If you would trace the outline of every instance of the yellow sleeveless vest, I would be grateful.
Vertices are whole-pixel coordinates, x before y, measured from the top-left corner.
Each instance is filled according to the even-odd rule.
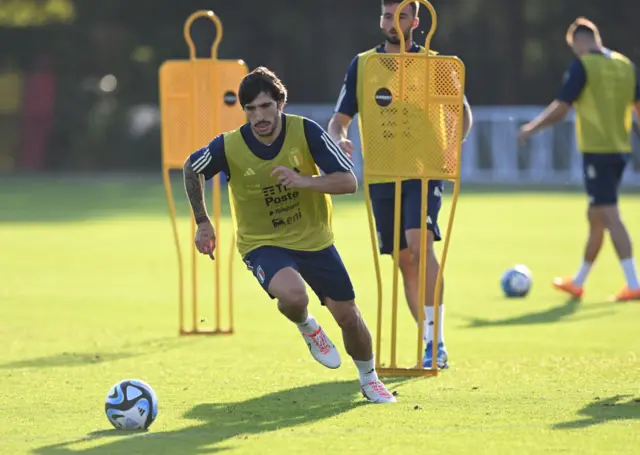
[[[634,67],[630,60],[622,54],[612,51],[610,58],[599,54],[589,54],[580,58],[586,73],[586,84],[579,98],[574,104],[576,112],[576,134],[579,150],[584,153],[631,153],[632,108],[634,99],[636,76]]]
[[[242,256],[261,246],[274,246],[303,251],[317,251],[332,246],[334,239],[332,228],[332,203],[329,195],[305,189],[286,189],[278,184],[277,178],[270,175],[275,167],[281,165],[298,171],[303,175],[319,175],[319,171],[311,155],[304,131],[304,120],[301,116],[285,115],[285,139],[281,150],[273,160],[264,160],[258,157],[249,149],[242,136],[240,129],[224,134],[225,155],[230,169],[229,193],[232,212],[237,228],[237,248]]]

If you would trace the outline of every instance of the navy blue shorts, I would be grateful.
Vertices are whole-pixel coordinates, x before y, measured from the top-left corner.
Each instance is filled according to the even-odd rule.
[[[420,180],[410,180],[402,183],[401,210],[401,217],[400,224],[402,231],[400,238],[400,250],[407,249],[407,242],[404,232],[410,229],[420,229],[422,196],[422,186]],[[384,197],[376,196],[371,198],[378,238],[378,243],[381,254],[393,254],[394,218],[394,191]],[[442,195],[444,191],[443,181],[429,181],[428,187],[427,208],[427,229],[433,232],[436,241],[441,241],[441,235],[438,223],[438,217],[442,204]]]
[[[591,206],[610,205],[616,205],[618,201],[618,193],[623,174],[630,157],[629,153],[583,153],[583,169],[585,188],[588,195]]]
[[[323,305],[326,298],[341,302],[355,299],[354,289],[348,273],[336,248],[333,245],[325,249],[318,251],[300,251],[272,246],[262,246],[248,253],[243,259],[249,269],[272,299],[276,298],[268,292],[270,281],[278,271],[284,268],[290,267],[297,271],[316,294]]]

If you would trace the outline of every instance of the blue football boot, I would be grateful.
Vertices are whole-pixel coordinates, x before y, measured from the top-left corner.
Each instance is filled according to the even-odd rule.
[[[437,347],[437,367],[440,369],[445,369],[449,368],[448,359],[448,353],[443,343],[439,343]],[[425,349],[423,360],[423,368],[432,368],[432,358],[433,344],[430,340]]]

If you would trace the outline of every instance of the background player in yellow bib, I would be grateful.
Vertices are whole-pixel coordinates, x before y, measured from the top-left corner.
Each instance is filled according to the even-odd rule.
[[[394,18],[401,1],[395,0],[383,0],[380,26],[386,42],[377,47],[356,56],[349,66],[336,106],[335,111],[328,128],[329,134],[349,156],[355,149],[347,135],[349,125],[359,110],[361,87],[361,80],[357,77],[368,54],[389,52],[400,53],[400,41],[399,32],[404,33],[407,52],[423,52],[424,48],[413,42],[413,31],[419,24],[418,14],[419,6],[418,2],[407,4],[400,13],[400,31],[395,30]],[[404,234],[400,236],[400,244],[399,265],[403,279],[406,300],[414,318],[418,323],[419,307],[418,297],[419,292],[420,225],[421,215],[421,180],[407,180],[402,183],[402,192],[401,223]],[[427,241],[427,275],[424,329],[425,349],[423,364],[424,368],[431,368],[433,335],[435,286],[439,268],[439,263],[434,251],[434,242],[442,240],[437,220],[444,190],[442,181],[430,181],[428,186]],[[386,255],[393,255],[395,183],[390,183],[370,184],[370,193],[378,237],[380,253]],[[439,368],[448,368],[448,353],[444,343],[444,305],[440,309],[437,363]],[[471,126],[471,110],[465,97],[465,110],[463,130],[463,136],[466,136]]]
[[[362,395],[376,403],[397,401],[377,377],[370,333],[354,301],[355,295],[349,275],[335,247],[331,223],[332,208],[330,194],[347,194],[356,192],[358,182],[352,171],[352,163],[318,124],[306,118],[282,113],[288,94],[280,80],[268,69],[260,67],[248,74],[240,84],[239,99],[249,121],[236,130],[219,135],[207,146],[193,153],[185,162],[184,171],[185,188],[197,223],[195,243],[199,252],[213,256],[215,245],[215,233],[206,211],[201,178],[210,179],[219,172],[224,172],[231,188],[231,201],[237,226],[237,247],[247,266],[271,298],[277,299],[280,312],[296,324],[314,358],[327,368],[339,368],[341,361],[338,351],[314,317],[309,314],[305,280],[341,327],[346,351],[352,357],[359,372]],[[321,176],[318,167],[325,173]]]
[[[589,197],[588,220],[590,229],[583,262],[577,273],[572,278],[556,278],[553,283],[555,287],[577,298],[583,296],[583,286],[590,270],[601,248],[605,230],[608,230],[625,274],[627,285],[616,297],[616,301],[640,300],[640,285],[632,253],[632,243],[628,232],[621,219],[618,207],[618,190],[625,167],[631,154],[632,109],[635,103],[636,111],[640,113],[640,76],[636,67],[626,56],[604,47],[597,27],[585,18],[578,18],[568,29],[566,37],[567,42],[577,56],[566,73],[564,83],[557,98],[540,116],[521,128],[520,141],[525,140],[536,132],[561,120],[570,111],[572,104],[576,111],[576,132],[579,149],[583,157],[583,168],[586,190]]]

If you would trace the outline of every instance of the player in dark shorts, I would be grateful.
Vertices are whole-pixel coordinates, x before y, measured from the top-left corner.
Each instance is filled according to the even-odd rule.
[[[540,130],[563,119],[573,106],[576,112],[576,133],[579,149],[582,154],[585,187],[589,200],[588,214],[589,234],[582,264],[574,277],[555,278],[552,285],[575,298],[582,298],[585,281],[602,247],[605,231],[609,231],[626,279],[626,286],[612,299],[616,301],[640,300],[640,285],[633,255],[631,238],[621,217],[618,205],[618,193],[624,171],[631,155],[631,118],[633,106],[640,115],[640,75],[637,68],[626,56],[604,47],[597,27],[585,18],[578,18],[568,29],[566,37],[567,42],[577,57],[566,72],[563,85],[556,99],[539,117],[521,128],[519,140],[523,141]]]

